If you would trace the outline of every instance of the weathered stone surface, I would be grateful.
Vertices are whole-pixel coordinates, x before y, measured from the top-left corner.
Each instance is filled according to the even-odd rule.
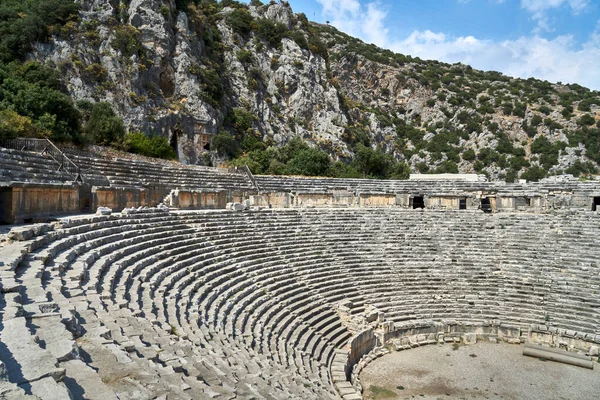
[[[76,399],[62,382],[56,382],[52,377],[47,377],[36,381],[30,382],[31,390],[32,394],[44,400],[57,400]]]
[[[111,215],[112,211],[113,210],[107,207],[98,207],[96,213],[98,215]]]
[[[91,400],[115,400],[118,398],[112,390],[107,385],[103,383],[99,375],[91,368],[81,360],[72,360],[62,364],[66,370],[66,376],[74,381],[75,385],[69,390],[79,398],[85,398]],[[70,381],[66,379],[65,383],[69,388]]]
[[[57,360],[58,362],[67,361],[76,358],[78,355],[78,348],[71,334],[62,322],[62,318],[60,314],[55,314],[57,315],[41,318],[37,318],[32,322],[37,326],[36,333],[40,341],[43,341],[46,350],[50,352]]]
[[[57,381],[61,380],[64,376],[64,369],[58,368],[58,364],[55,357],[49,352],[39,347],[27,327],[25,318],[21,317],[5,321],[3,329],[0,334],[0,338],[5,345],[5,347],[0,348],[0,357],[6,365],[9,377],[11,382],[19,384],[30,382],[46,377],[51,377]]]

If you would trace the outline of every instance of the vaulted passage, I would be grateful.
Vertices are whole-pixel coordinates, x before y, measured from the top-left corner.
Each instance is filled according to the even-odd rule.
[[[486,197],[487,198],[482,198],[481,201],[480,206],[483,211],[487,213],[491,213],[492,211],[491,203],[490,198]]]
[[[521,207],[527,207],[531,206],[531,199],[526,197],[516,197],[515,200],[515,206],[516,208]]]
[[[421,209],[425,208],[424,199],[422,196],[417,196],[419,197],[414,197],[412,200],[412,208],[415,209]]]
[[[5,223],[10,223],[12,219],[11,215],[12,205],[12,188],[0,188],[0,224]]]

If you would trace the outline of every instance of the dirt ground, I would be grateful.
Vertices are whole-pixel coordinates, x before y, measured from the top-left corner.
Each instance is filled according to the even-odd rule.
[[[495,399],[514,400],[527,399],[588,400],[600,398],[600,364],[595,364],[593,370],[539,359],[522,355],[523,346],[517,345],[482,343],[468,346],[430,345],[406,351],[393,352],[370,363],[360,374],[365,399]]]

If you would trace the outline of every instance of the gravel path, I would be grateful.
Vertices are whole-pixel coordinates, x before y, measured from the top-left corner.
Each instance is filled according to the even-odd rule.
[[[481,343],[469,346],[461,346],[456,349],[450,344],[425,346],[407,351],[393,352],[374,361],[367,366],[360,375],[364,390],[364,399],[528,399],[587,400],[600,398],[600,364],[595,364],[594,370],[548,361],[522,355],[523,346],[504,344]]]

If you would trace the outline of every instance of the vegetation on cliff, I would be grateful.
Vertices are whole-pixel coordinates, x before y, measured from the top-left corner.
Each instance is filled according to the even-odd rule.
[[[113,1],[100,8],[94,2],[63,0],[20,1],[6,0],[0,6],[0,137],[19,135],[44,136],[59,141],[107,144],[143,154],[171,158],[178,152],[185,160],[202,151],[191,138],[199,131],[212,135],[210,149],[220,160],[235,165],[248,164],[254,173],[319,175],[345,177],[405,178],[410,173],[474,172],[510,181],[520,178],[535,180],[554,174],[569,173],[577,176],[597,173],[600,160],[600,94],[575,84],[563,85],[532,79],[514,79],[494,71],[477,71],[466,65],[426,61],[366,44],[329,26],[312,23],[302,14],[294,14],[287,3],[251,1],[248,5],[232,0],[177,0],[173,9],[165,2],[157,10],[154,2]],[[54,47],[60,47],[62,56],[50,56]]]

